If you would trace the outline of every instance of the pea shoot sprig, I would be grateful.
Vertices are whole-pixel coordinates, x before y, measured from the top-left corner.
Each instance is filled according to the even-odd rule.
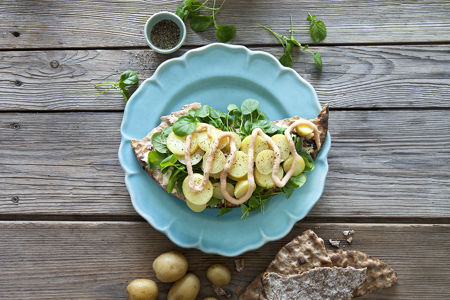
[[[231,25],[218,25],[217,23],[216,16],[223,6],[226,0],[223,0],[220,6],[216,7],[216,0],[213,0],[213,6],[208,8],[207,4],[210,0],[205,0],[203,3],[197,0],[184,0],[180,6],[176,9],[176,14],[186,22],[189,18],[191,29],[197,32],[201,32],[206,30],[212,25],[214,25],[216,32],[216,36],[219,41],[224,42],[228,42],[234,39],[236,35],[236,30],[235,26]],[[211,11],[211,14],[200,14],[200,9],[203,9]]]
[[[310,50],[308,45],[306,44],[303,45],[295,39],[293,30],[293,26],[292,15],[290,15],[290,22],[289,37],[279,34],[274,31],[269,27],[258,23],[258,25],[262,27],[274,35],[278,40],[281,44],[284,49],[284,53],[279,59],[280,63],[284,66],[288,67],[292,67],[293,63],[292,55],[291,53],[295,45],[303,51],[307,52],[313,55],[314,62],[317,68],[321,70],[322,68],[322,59],[320,54],[317,50],[316,52]],[[310,34],[314,41],[320,41],[324,39],[326,35],[326,28],[324,22],[320,20],[315,21],[316,15],[312,16],[308,13],[308,19],[310,22]],[[322,29],[325,28],[325,31]]]
[[[110,86],[107,89],[95,95],[96,96],[100,95],[114,88],[120,91],[124,98],[125,102],[129,101],[130,94],[127,88],[128,86],[132,86],[137,85],[138,81],[138,77],[136,73],[134,71],[128,70],[121,74],[120,78],[118,82],[108,82],[98,83],[93,86],[96,88],[100,86]]]

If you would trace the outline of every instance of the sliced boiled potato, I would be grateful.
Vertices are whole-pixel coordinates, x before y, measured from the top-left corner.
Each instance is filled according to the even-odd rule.
[[[272,173],[266,175],[261,173],[256,169],[255,172],[255,180],[258,185],[264,188],[271,188],[275,187],[275,184],[272,179]],[[283,169],[280,167],[278,171],[278,176],[281,180],[284,174]]]
[[[202,149],[198,148],[191,156],[191,161],[192,165],[196,165],[197,164],[202,160],[203,156],[205,153]],[[186,163],[184,155],[177,155],[178,159],[179,162],[185,165],[186,165]]]
[[[187,205],[192,211],[197,212],[201,212],[205,209],[206,209],[207,204],[200,204],[202,205],[195,204],[191,202],[188,200],[186,200],[186,203]]]
[[[221,186],[220,182],[215,182],[217,183],[213,183],[213,197],[214,197],[221,200],[225,199],[221,191]],[[234,193],[234,186],[230,183],[227,182],[226,185],[226,189],[228,193],[228,194],[232,196]]]
[[[170,151],[174,154],[178,155],[179,156],[184,156],[186,137],[182,137],[175,135],[176,134],[172,132],[168,135],[167,140],[167,146]],[[198,134],[195,132],[192,136],[190,147],[190,152],[191,154],[195,152],[197,150],[198,146]]]
[[[206,130],[199,133],[198,134],[198,140],[197,138],[198,145],[202,150],[206,151],[210,150],[214,142],[222,132],[221,130],[214,127],[210,125],[208,125],[210,128],[210,135],[212,136],[209,136],[207,131]],[[229,138],[228,137],[221,140],[218,147],[219,149],[223,149],[229,142]]]
[[[247,175],[249,174],[247,174],[241,177],[235,177],[229,174],[227,175],[228,177],[229,178],[235,181],[239,181],[247,179]]]
[[[216,179],[220,179],[220,177],[222,172],[218,172],[220,173],[211,173],[208,175],[212,178]]]
[[[191,204],[198,205],[203,205],[207,204],[212,197],[213,193],[213,187],[211,181],[208,180],[203,190],[199,192],[193,191],[189,186],[189,176],[184,179],[182,186],[182,190],[186,198]],[[200,185],[203,179],[203,175],[194,172],[193,176],[195,185],[198,186]]]
[[[278,147],[280,150],[281,158],[281,162],[285,161],[289,156],[290,153],[289,144],[288,140],[284,134],[277,134],[271,137],[271,138]]]
[[[232,133],[235,143],[237,151],[238,150],[239,150],[241,146],[241,142],[242,142],[240,137],[237,133],[233,132]],[[224,152],[230,153],[231,150],[230,141],[223,149]]]
[[[254,153],[254,157],[256,157],[258,153],[264,150],[269,149],[270,149],[269,146],[265,140],[265,139],[258,135],[256,138],[255,142]],[[247,154],[248,154],[249,149],[251,140],[251,136],[246,136],[248,137],[245,137],[241,144],[240,150]]]
[[[266,175],[271,173],[273,168],[274,162],[274,151],[272,150],[268,150],[268,149],[260,152],[256,157],[255,164],[256,162],[256,168],[261,174],[265,174]]]
[[[238,181],[235,187],[234,192],[236,199],[242,198],[247,192],[249,188],[249,184],[248,180],[240,180],[242,181]]]
[[[302,157],[300,155],[298,161],[298,162],[295,170],[292,176],[297,176],[301,174],[304,170],[305,166],[305,163]],[[286,173],[290,170],[293,162],[293,157],[294,156],[290,155],[287,160],[283,163],[283,168]]]
[[[226,158],[222,151],[218,149],[217,149],[214,156],[210,171],[210,173],[215,174],[219,173],[224,169],[226,162]],[[202,164],[202,169],[205,170],[206,165],[209,154],[210,156],[210,151],[208,151],[204,154]]]
[[[304,125],[300,125],[296,127],[296,131],[298,135],[303,136],[307,136],[313,133],[313,129],[308,126]]]
[[[235,160],[231,168],[230,168],[228,176],[233,179],[237,180],[233,178],[237,178],[239,179],[247,175],[248,171],[248,155],[242,151],[237,151],[236,153]]]

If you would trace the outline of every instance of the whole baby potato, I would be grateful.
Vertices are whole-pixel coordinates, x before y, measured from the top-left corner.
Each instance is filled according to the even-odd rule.
[[[182,278],[175,282],[170,289],[168,293],[167,300],[195,300],[200,290],[200,280],[196,275],[192,273],[188,273]]]
[[[127,300],[153,300],[157,299],[158,295],[158,287],[154,281],[147,279],[135,279],[128,284],[127,289]]]
[[[185,257],[180,253],[174,251],[170,251],[160,255],[154,260],[153,265],[153,269],[158,280],[162,282],[174,282],[181,278],[186,274],[188,267],[188,263]]]
[[[229,270],[226,266],[219,264],[215,264],[211,266],[207,270],[206,274],[207,278],[215,285],[219,287],[221,287],[226,285],[230,282],[231,278],[231,274]]]

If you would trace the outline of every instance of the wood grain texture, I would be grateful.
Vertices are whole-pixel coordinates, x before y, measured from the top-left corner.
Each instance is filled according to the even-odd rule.
[[[314,66],[311,55],[304,53],[294,53],[294,69],[315,87],[320,100],[334,108],[359,108],[402,107],[449,107],[450,89],[450,46],[391,46],[377,47],[324,47],[319,49],[322,54],[324,65],[321,73]],[[69,51],[22,51],[0,52],[0,95],[0,110],[122,110],[124,106],[121,94],[114,90],[96,97],[97,90],[93,87],[95,83],[117,80],[120,73],[128,69],[136,70],[141,80],[150,77],[160,63],[168,58],[148,50],[93,50]],[[283,53],[281,47],[251,48],[266,51],[278,57]],[[182,50],[170,56],[174,57],[186,52]]]
[[[351,1],[347,0],[331,1],[319,1],[315,0],[301,1],[291,0],[281,1],[248,1],[228,0],[217,17],[218,24],[234,24],[237,28],[237,36],[233,43],[240,44],[274,44],[276,39],[256,24],[263,23],[272,27],[275,31],[284,32],[289,29],[289,14],[293,14],[296,36],[302,42],[311,42],[309,35],[309,25],[306,20],[307,12],[315,13],[327,24],[328,34],[325,43],[370,43],[450,41],[450,21],[447,13],[450,9],[450,2],[438,0],[416,1],[412,0],[404,1]],[[0,48],[7,49],[51,47],[55,48],[72,47],[99,47],[142,46],[146,45],[143,33],[144,24],[149,16],[159,11],[165,10],[174,12],[182,0],[167,0],[147,1],[143,0],[113,1],[106,0],[98,1],[79,0],[75,1],[51,0],[40,1],[26,0],[5,0],[0,3],[2,14],[0,21]],[[202,33],[193,33],[189,27],[186,45],[199,45],[216,41],[215,32],[212,28]]]
[[[319,217],[427,217],[450,218],[450,185],[448,179],[450,175],[450,110],[434,111],[394,110],[390,111],[333,111],[330,115],[330,129],[332,137],[332,146],[329,155],[329,172],[324,194],[309,216]],[[117,152],[120,141],[119,130],[122,114],[118,113],[2,113],[0,121],[0,214],[7,215],[21,214],[90,215],[114,215],[135,216],[124,184],[123,173],[118,163]],[[14,195],[20,198],[18,204],[11,200]]]
[[[316,224],[298,223],[290,234],[282,240],[270,243],[255,251],[251,251],[238,258],[244,258],[246,267],[243,272],[237,273],[234,269],[234,259],[205,254],[198,250],[177,248],[162,234],[149,227],[146,223],[110,222],[0,222],[0,258],[2,262],[2,276],[0,276],[0,299],[125,299],[125,288],[128,282],[139,277],[155,279],[151,266],[154,259],[163,252],[177,249],[187,257],[190,270],[201,278],[201,292],[199,298],[214,295],[210,284],[205,277],[205,272],[209,265],[222,262],[232,270],[232,282],[225,288],[233,293],[238,286],[245,287],[259,272],[263,271],[280,248],[294,237],[307,229],[312,229],[326,241],[327,248],[331,249],[328,238],[343,240],[342,230],[352,229],[356,231],[352,245],[343,244],[348,249],[360,250],[381,259],[392,266],[398,274],[400,284],[360,299],[444,299],[450,294],[450,258],[448,257],[450,225],[440,225]],[[165,299],[171,284],[163,284],[158,282],[160,293],[159,299]]]

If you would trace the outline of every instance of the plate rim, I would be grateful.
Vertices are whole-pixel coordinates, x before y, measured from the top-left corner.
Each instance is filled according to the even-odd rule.
[[[121,166],[125,173],[124,181],[128,191],[133,208],[143,219],[156,230],[165,234],[171,242],[178,246],[185,248],[195,248],[200,250],[205,253],[233,257],[258,248],[271,241],[279,240],[288,234],[296,223],[303,219],[320,199],[324,191],[327,176],[329,171],[328,160],[328,153],[331,146],[331,137],[329,131],[319,155],[323,155],[324,171],[324,175],[318,196],[316,200],[308,206],[300,216],[289,215],[289,223],[279,234],[268,237],[262,234],[259,242],[250,244],[233,251],[216,248],[206,249],[198,242],[193,245],[178,240],[169,229],[171,222],[167,228],[158,226],[153,222],[148,214],[142,210],[137,206],[133,190],[130,185],[131,185],[129,177],[137,173],[128,169],[124,161],[123,152],[123,148],[131,142],[131,138],[125,135],[123,130],[128,118],[128,111],[131,106],[127,104],[132,102],[142,90],[146,87],[149,82],[156,82],[159,86],[159,82],[156,79],[161,71],[176,62],[183,61],[189,56],[196,53],[207,51],[211,48],[219,47],[231,49],[237,49],[244,50],[249,56],[256,55],[263,55],[275,63],[280,71],[286,71],[292,74],[306,86],[312,93],[314,104],[319,111],[321,106],[316,92],[312,85],[291,68],[285,67],[270,53],[258,50],[251,50],[244,46],[220,43],[213,43],[189,50],[181,56],[172,58],[165,61],[160,64],[152,75],[152,76],[144,80],[129,99],[125,107],[120,128],[121,138],[121,142],[118,151],[119,161]]]

